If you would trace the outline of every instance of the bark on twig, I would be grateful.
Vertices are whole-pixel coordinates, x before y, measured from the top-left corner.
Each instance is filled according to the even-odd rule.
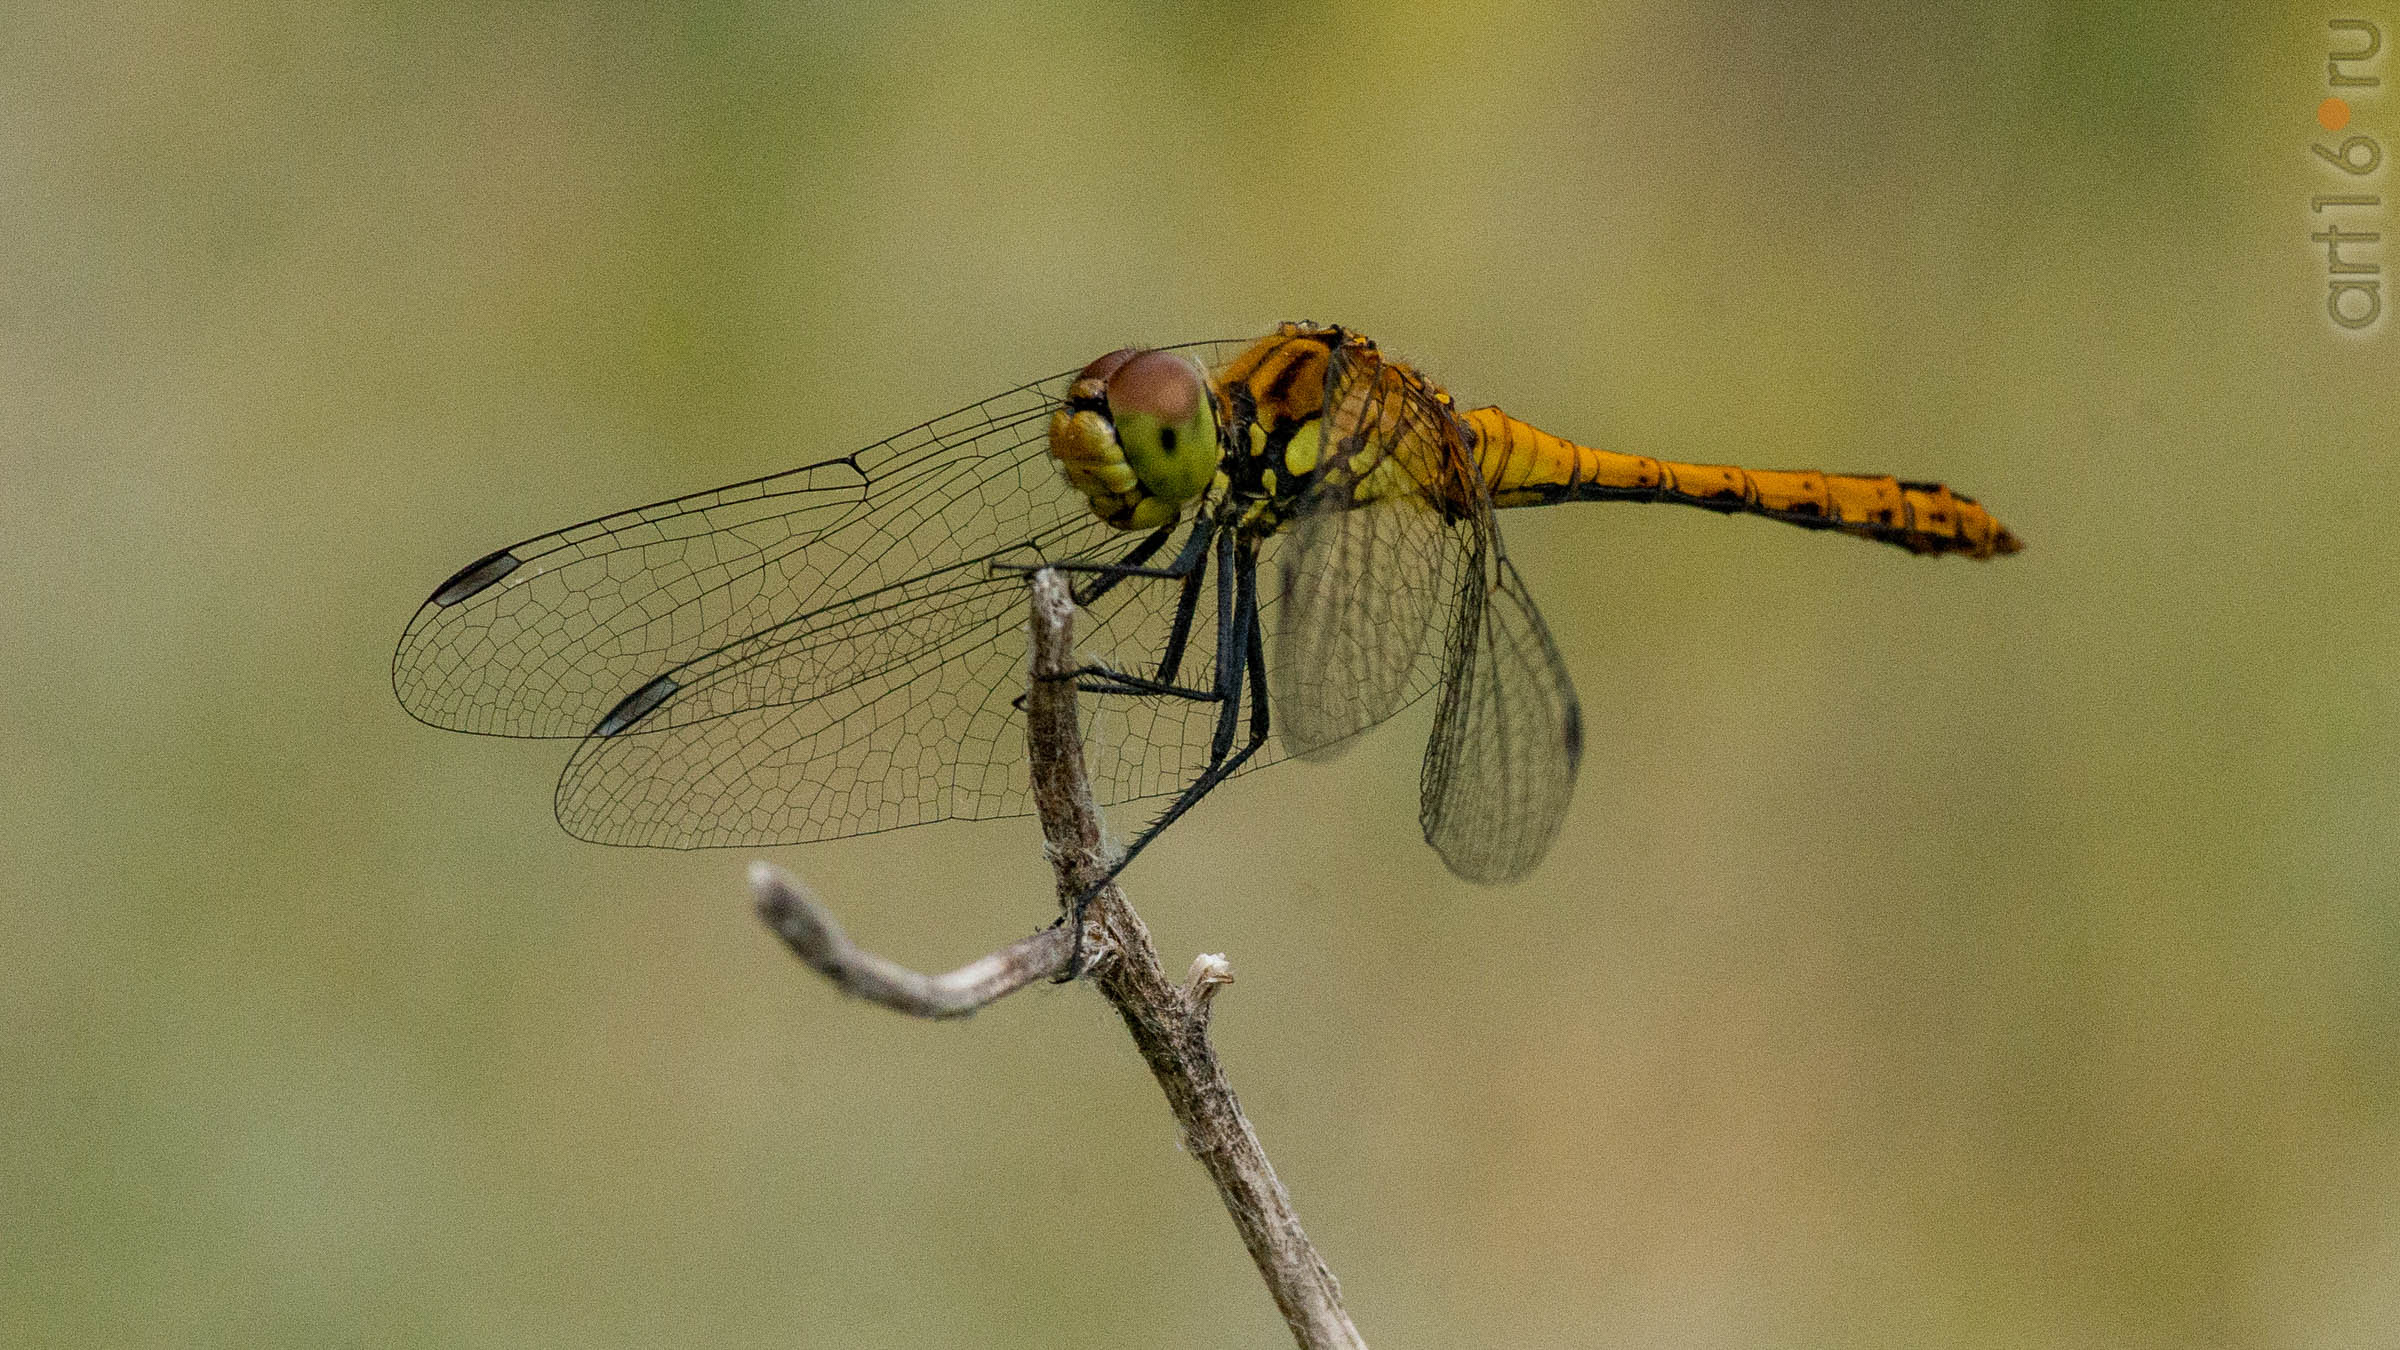
[[[769,863],[754,862],[749,878],[759,915],[803,962],[824,975],[844,992],[901,1012],[933,1019],[962,1017],[1024,986],[1063,974],[1073,953],[1070,935],[1062,925],[1044,929],[944,975],[924,975],[854,944],[807,887]]]
[[[1189,991],[1168,978],[1142,921],[1113,880],[1093,896],[1086,925],[1094,934],[1092,979],[1126,1023],[1183,1130],[1186,1149],[1206,1168],[1282,1315],[1303,1350],[1365,1347],[1342,1305],[1338,1283],[1307,1237],[1206,1036],[1209,1004],[1216,987],[1232,978],[1221,956],[1209,969],[1194,968]],[[1032,579],[1032,677],[1026,708],[1035,793],[1062,903],[1068,905],[1108,868],[1100,819],[1089,790],[1071,679],[1056,678],[1075,668],[1071,644],[1073,605],[1066,583],[1056,572],[1042,571]]]
[[[1167,976],[1144,925],[1113,880],[1094,893],[1085,913],[1083,972],[1117,1010],[1169,1101],[1188,1151],[1207,1171],[1301,1350],[1365,1350],[1343,1307],[1337,1282],[1305,1234],[1215,1055],[1207,1034],[1212,999],[1234,976],[1222,955],[1201,955],[1180,986]],[[1068,967],[1073,947],[1063,925],[1034,934],[946,975],[927,977],[852,944],[806,890],[763,863],[751,873],[761,915],[796,954],[846,992],[917,1016],[957,1017]],[[1071,592],[1059,574],[1044,570],[1032,577],[1032,676],[1025,704],[1034,795],[1064,912],[1106,872],[1113,859],[1087,777],[1075,704]]]

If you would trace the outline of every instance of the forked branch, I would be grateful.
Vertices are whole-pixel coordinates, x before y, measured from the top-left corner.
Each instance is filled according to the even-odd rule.
[[[1186,1149],[1208,1172],[1283,1317],[1303,1350],[1363,1350],[1364,1343],[1346,1315],[1337,1282],[1309,1240],[1221,1068],[1207,1034],[1211,1000],[1233,973],[1222,955],[1199,956],[1181,985],[1168,978],[1142,921],[1112,880],[1086,905],[1083,971],[1121,1015],[1182,1128]],[[854,945],[806,890],[763,863],[751,875],[761,915],[800,958],[846,992],[919,1017],[957,1017],[1069,967],[1074,947],[1063,924],[1034,934],[943,976],[920,975]],[[1071,593],[1057,573],[1042,570],[1032,579],[1032,677],[1025,705],[1034,794],[1063,913],[1108,870],[1111,856],[1086,772],[1075,702]]]

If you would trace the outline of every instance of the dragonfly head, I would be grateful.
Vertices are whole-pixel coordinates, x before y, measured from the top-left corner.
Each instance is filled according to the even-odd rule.
[[[1094,360],[1072,381],[1065,404],[1052,417],[1049,448],[1071,486],[1087,496],[1095,514],[1111,525],[1130,530],[1152,530],[1177,519],[1183,507],[1207,489],[1219,469],[1220,452],[1214,395],[1203,372],[1193,362],[1174,352],[1125,348]]]

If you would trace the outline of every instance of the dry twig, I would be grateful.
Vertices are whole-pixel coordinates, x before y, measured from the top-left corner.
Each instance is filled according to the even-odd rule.
[[[1112,880],[1095,894],[1086,911],[1084,973],[1120,1013],[1182,1128],[1186,1149],[1208,1172],[1301,1350],[1364,1350],[1343,1306],[1336,1280],[1307,1238],[1218,1061],[1207,1034],[1211,1000],[1233,973],[1222,955],[1202,955],[1179,986],[1167,976],[1141,919]],[[961,1016],[1040,979],[1065,973],[1073,947],[1064,925],[1043,930],[943,976],[923,976],[858,947],[843,935],[820,904],[776,869],[759,863],[750,876],[762,918],[803,960],[848,993],[926,1018]],[[1044,570],[1032,578],[1032,677],[1026,704],[1033,787],[1063,911],[1105,873],[1111,860],[1085,768],[1071,677],[1072,598],[1062,577]]]
[[[1026,985],[1063,975],[1071,955],[1070,935],[1062,925],[1044,929],[944,975],[924,975],[856,945],[843,933],[823,905],[805,885],[764,861],[751,864],[750,880],[759,915],[802,961],[825,976],[844,992],[904,1013],[934,1019],[962,1017]]]

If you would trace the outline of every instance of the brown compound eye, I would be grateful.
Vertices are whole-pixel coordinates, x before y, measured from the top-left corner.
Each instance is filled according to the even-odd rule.
[[[1141,348],[1125,347],[1113,351],[1094,360],[1080,371],[1073,383],[1080,385],[1088,381],[1095,381],[1104,384],[1122,367],[1143,353]]]
[[[1151,350],[1128,359],[1109,376],[1106,386],[1107,407],[1117,443],[1145,492],[1173,511],[1200,496],[1215,475],[1221,451],[1211,403],[1202,373],[1193,363],[1171,352]]]
[[[1171,426],[1189,421],[1202,397],[1201,377],[1189,363],[1169,352],[1153,350],[1139,353],[1118,364],[1107,377],[1107,398],[1113,415],[1145,414]],[[1122,352],[1102,360],[1110,361]]]

